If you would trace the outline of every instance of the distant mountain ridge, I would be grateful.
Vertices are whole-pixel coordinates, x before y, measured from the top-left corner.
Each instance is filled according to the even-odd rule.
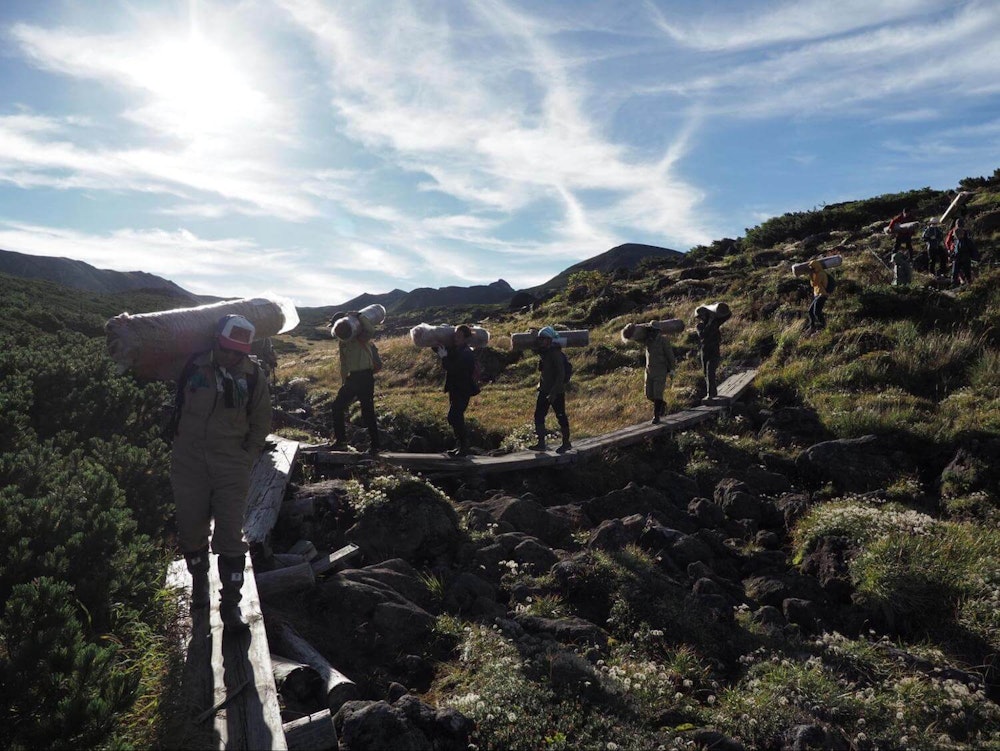
[[[609,273],[619,269],[634,269],[644,260],[651,258],[667,261],[680,261],[686,255],[682,252],[672,249],[636,243],[627,243],[615,247],[605,252],[582,261],[569,267],[544,283],[524,291],[535,294],[552,291],[565,285],[572,274],[582,271],[594,271]]]
[[[140,271],[122,272],[97,268],[85,262],[61,257],[37,256],[0,249],[0,272],[22,278],[46,280],[79,290],[97,293],[112,293],[150,290],[176,298],[184,304],[198,305],[209,299],[194,295],[173,282],[150,273]]]

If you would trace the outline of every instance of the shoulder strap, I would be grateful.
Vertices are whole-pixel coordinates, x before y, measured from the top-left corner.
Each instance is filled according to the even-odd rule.
[[[176,435],[179,427],[180,417],[183,405],[187,382],[196,369],[195,360],[204,353],[199,352],[190,356],[183,368],[177,380],[173,410],[171,415],[168,435],[172,437]]]

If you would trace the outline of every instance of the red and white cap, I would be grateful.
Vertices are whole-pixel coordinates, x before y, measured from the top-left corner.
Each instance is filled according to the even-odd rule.
[[[220,348],[250,354],[255,332],[255,327],[250,321],[241,315],[231,314],[220,319],[217,330],[217,341]]]

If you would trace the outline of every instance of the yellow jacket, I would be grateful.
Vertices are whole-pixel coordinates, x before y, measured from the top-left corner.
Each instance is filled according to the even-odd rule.
[[[823,295],[827,293],[827,275],[820,260],[814,260],[809,263],[810,271],[810,281],[814,296]]]

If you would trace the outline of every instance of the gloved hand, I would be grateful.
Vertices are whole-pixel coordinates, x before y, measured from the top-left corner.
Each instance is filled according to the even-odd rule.
[[[443,346],[438,345],[435,349],[435,351],[439,357],[443,359],[447,356],[447,349]]]

